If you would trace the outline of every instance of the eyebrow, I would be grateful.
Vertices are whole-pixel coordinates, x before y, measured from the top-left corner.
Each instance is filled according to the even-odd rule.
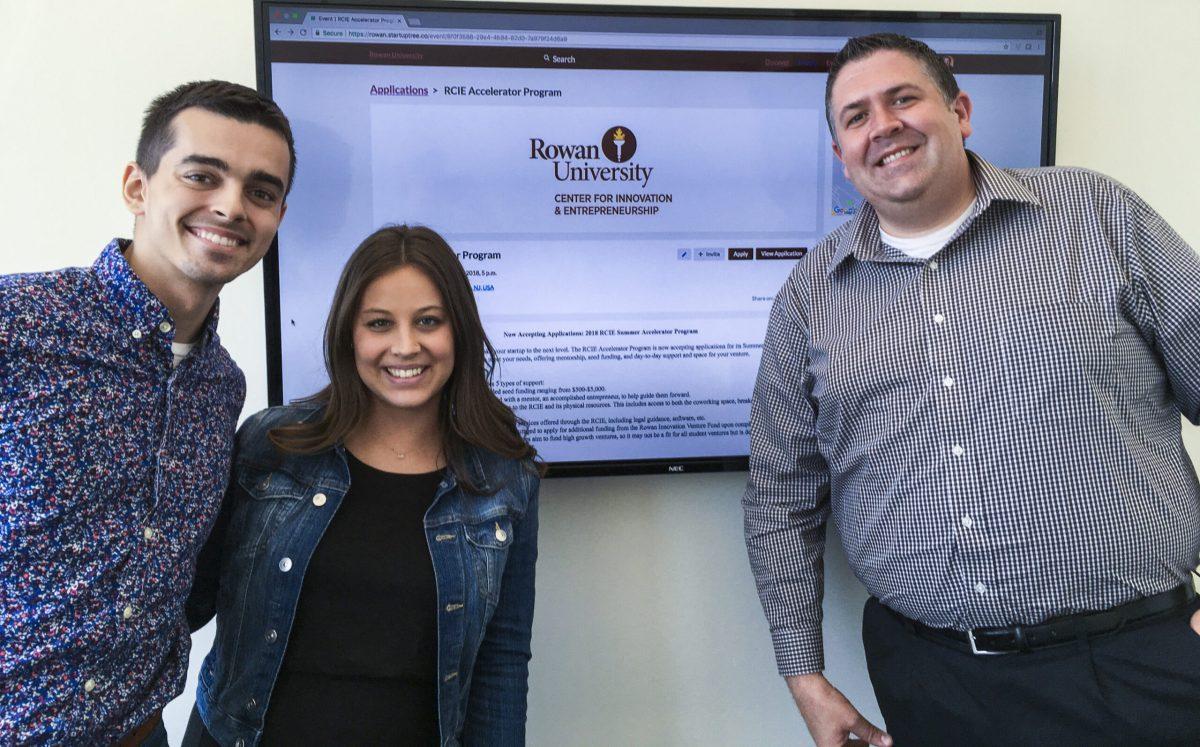
[[[219,158],[198,154],[191,154],[181,159],[180,164],[194,164],[212,167],[224,173],[230,173],[229,163]],[[257,169],[250,172],[247,180],[254,183],[263,183],[271,185],[282,191],[285,187],[283,180],[279,177],[264,170]]]
[[[914,83],[905,82],[892,87],[883,92],[883,96],[888,97],[893,96],[906,89],[915,89],[919,90],[919,86]],[[866,106],[867,97],[865,97],[845,104],[839,111],[839,119],[849,111],[862,108]]]
[[[415,313],[423,313],[431,311],[437,311],[446,312],[443,306],[435,304],[436,305],[430,305],[417,309]],[[365,308],[360,311],[360,314],[375,313],[381,313],[391,315],[391,311],[387,309],[372,307],[370,308]]]

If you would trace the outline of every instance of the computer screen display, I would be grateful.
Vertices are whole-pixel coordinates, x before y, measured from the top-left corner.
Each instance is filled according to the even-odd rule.
[[[439,231],[456,251],[472,284],[485,328],[501,359],[493,389],[527,424],[527,436],[558,475],[745,469],[750,401],[773,295],[811,245],[854,215],[862,202],[833,155],[823,102],[827,65],[849,36],[889,30],[921,39],[946,58],[974,103],[968,147],[1003,167],[1053,164],[1058,16],[843,12],[470,3],[290,4],[255,0],[259,87],[278,102],[293,125],[300,168],[276,245],[265,262],[271,404],[312,394],[326,383],[321,336],[343,262],[362,239],[383,224],[421,224]]]

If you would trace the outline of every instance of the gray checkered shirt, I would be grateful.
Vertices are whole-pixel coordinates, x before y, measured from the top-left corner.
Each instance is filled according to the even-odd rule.
[[[1180,412],[1195,424],[1200,418],[1200,258],[1148,205],[1121,184],[1080,168],[1001,170],[971,154],[978,203],[950,242],[930,260],[914,259],[880,243],[878,217],[868,206],[801,259],[774,301],[752,404],[750,475],[744,498],[746,546],[783,675],[822,670],[821,612],[825,523],[834,513],[850,565],[871,594],[896,611],[931,626],[958,629],[1039,622],[1053,616],[1107,608],[1184,584],[1200,550],[1200,490],[1181,438]]]

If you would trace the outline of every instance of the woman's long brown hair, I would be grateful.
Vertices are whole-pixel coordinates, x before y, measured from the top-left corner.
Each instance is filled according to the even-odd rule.
[[[503,457],[530,461],[541,475],[544,471],[535,450],[520,433],[524,423],[492,392],[491,379],[497,365],[497,355],[483,329],[470,283],[454,251],[441,236],[429,228],[405,225],[384,227],[367,237],[351,255],[339,279],[325,329],[324,356],[330,383],[318,392],[299,401],[324,405],[320,419],[273,428],[267,436],[281,451],[311,455],[339,443],[366,418],[373,396],[362,382],[356,367],[352,335],[364,291],[374,280],[402,267],[414,267],[426,275],[442,295],[453,333],[455,366],[440,395],[439,418],[443,454],[465,490],[480,494],[485,487],[475,483],[467,462],[469,446],[485,449]]]

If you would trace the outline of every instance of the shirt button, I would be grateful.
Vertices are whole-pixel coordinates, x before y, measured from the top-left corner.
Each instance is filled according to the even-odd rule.
[[[136,340],[142,338],[142,331],[139,329],[134,329],[131,333],[131,337]]]
[[[90,693],[96,689],[97,685],[96,681],[93,679],[89,679],[84,683],[83,688],[85,692]]]
[[[931,260],[928,264],[928,269],[935,271],[939,268],[939,263],[935,260]]]
[[[506,541],[508,536],[506,531],[497,524],[495,526],[495,537],[497,541],[502,543]]]
[[[984,596],[987,592],[987,587],[981,581],[975,585],[974,590],[979,594]]]
[[[287,573],[292,567],[292,560],[288,557],[283,557],[279,562],[278,566],[281,571]]]
[[[269,629],[266,633],[264,637],[267,642],[272,643],[276,642],[278,637],[276,629]]]
[[[964,516],[961,520],[962,526],[969,529],[973,526],[973,519],[968,516]]]
[[[939,325],[943,324],[945,320],[945,315],[938,313],[933,316],[934,323]]]
[[[314,506],[320,507],[324,506],[327,500],[327,496],[323,493],[316,493],[312,498],[312,502]]]
[[[159,331],[165,334],[171,331],[172,327],[171,323],[165,320],[160,323],[158,327]]]
[[[122,618],[126,620],[132,618],[134,614],[134,610],[132,606],[126,606],[122,611]]]
[[[152,540],[155,536],[155,530],[151,527],[145,527],[143,531],[143,535],[146,540]]]
[[[247,701],[246,706],[246,710],[252,712],[257,707],[257,703],[256,699],[252,697]]]
[[[952,448],[951,451],[954,456],[959,457],[963,456],[965,453],[965,449],[960,445],[955,444]]]
[[[947,376],[942,381],[943,386],[947,388],[951,388],[954,384],[954,378]]]

